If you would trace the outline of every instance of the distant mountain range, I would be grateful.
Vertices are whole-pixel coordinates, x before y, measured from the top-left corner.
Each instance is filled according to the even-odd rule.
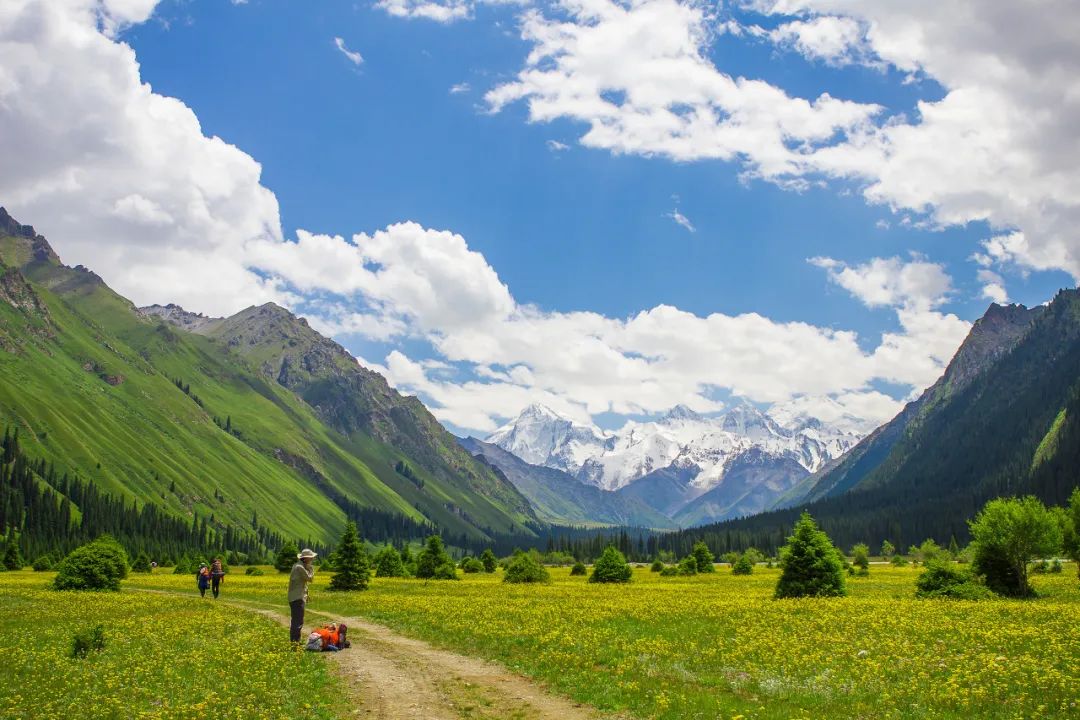
[[[827,409],[834,420],[828,423],[793,410],[790,406],[776,406],[767,413],[745,402],[720,415],[707,417],[679,405],[654,422],[629,422],[617,432],[605,432],[594,426],[580,424],[541,405],[528,406],[516,419],[492,433],[486,440],[529,464],[559,471],[583,484],[613,493],[612,497],[633,499],[669,521],[656,527],[693,525],[765,511],[800,482],[856,445],[873,425],[846,413],[837,405]],[[506,471],[505,463],[488,455],[488,460]],[[528,497],[531,491],[517,485]]]

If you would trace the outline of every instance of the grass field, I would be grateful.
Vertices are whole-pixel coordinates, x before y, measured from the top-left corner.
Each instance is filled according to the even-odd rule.
[[[235,608],[185,598],[134,592],[108,593],[55,592],[45,588],[53,573],[0,572],[0,718],[96,719],[101,718],[236,718],[332,718],[341,716],[339,682],[318,658],[290,649],[281,627],[263,618]],[[69,656],[74,632],[103,624],[106,640],[104,649],[79,659]]]
[[[627,586],[593,586],[561,569],[553,570],[554,583],[544,586],[506,586],[495,576],[465,576],[459,583],[374,579],[368,592],[337,594],[326,591],[329,574],[320,572],[312,589],[310,610],[369,617],[396,629],[466,653],[497,660],[580,701],[646,718],[809,718],[832,717],[889,718],[1023,718],[1080,716],[1080,587],[1072,564],[1061,574],[1034,577],[1042,598],[1031,601],[917,601],[913,596],[917,568],[873,567],[871,577],[850,579],[850,598],[774,601],[770,597],[779,571],[759,568],[752,577],[734,577],[722,566],[716,575],[664,579],[639,567]],[[229,576],[223,597],[284,608],[284,576],[269,574],[263,577]],[[194,581],[183,575],[132,576],[124,585],[194,593]]]

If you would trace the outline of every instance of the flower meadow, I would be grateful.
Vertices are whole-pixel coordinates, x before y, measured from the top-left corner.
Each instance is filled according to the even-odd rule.
[[[236,718],[331,718],[339,716],[338,680],[319,659],[289,648],[286,630],[255,614],[197,598],[134,592],[58,592],[47,588],[53,573],[0,572],[0,718]],[[71,658],[72,634],[101,624],[104,628],[105,646],[83,658]]]
[[[869,578],[849,578],[849,598],[772,600],[778,571],[758,567],[751,576],[735,576],[723,565],[714,574],[670,578],[637,567],[629,585],[590,584],[563,568],[552,569],[551,585],[507,585],[500,575],[464,575],[459,583],[375,578],[366,592],[332,593],[326,590],[330,573],[318,573],[308,610],[342,616],[361,615],[442,646],[498,661],[584,703],[630,716],[656,718],[1007,718],[1080,717],[1080,587],[1073,564],[1061,574],[1035,576],[1039,599],[968,601],[914,599],[915,580],[921,568],[873,567]],[[229,599],[284,607],[284,576],[269,574],[262,577],[231,576],[225,592]],[[134,576],[124,584],[192,592],[192,583],[183,576]]]

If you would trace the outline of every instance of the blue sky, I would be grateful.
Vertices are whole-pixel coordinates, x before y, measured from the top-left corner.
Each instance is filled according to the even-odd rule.
[[[252,261],[253,236],[225,231],[198,257],[199,233],[181,226],[181,199],[117,190],[110,216],[179,227],[168,249],[200,266],[246,275],[229,298],[214,296],[227,279],[169,285],[150,267],[133,278],[134,255],[109,231],[89,240],[52,217],[63,198],[41,197],[9,179],[10,206],[47,232],[68,260],[94,256],[108,282],[140,302],[175,300],[213,314],[272,298],[321,321],[316,323],[407,392],[417,392],[453,430],[483,432],[505,419],[527,400],[542,400],[575,417],[612,425],[684,402],[708,412],[739,396],[761,404],[831,397],[853,413],[884,420],[909,395],[932,381],[991,296],[1036,305],[1074,281],[1072,251],[1057,252],[1057,236],[1022,214],[1033,203],[962,169],[984,161],[932,133],[919,102],[950,110],[972,79],[959,70],[962,56],[882,41],[880,29],[901,22],[870,2],[849,16],[833,15],[808,0],[799,12],[659,1],[626,3],[564,4],[472,4],[456,22],[401,17],[369,2],[141,1],[141,10],[108,9],[98,17],[95,41],[115,56],[119,88],[122,42],[133,50],[142,82],[191,109],[201,126],[197,156],[215,135],[230,146],[228,188],[249,183],[253,158],[262,175],[220,213],[211,206],[212,227],[280,224]],[[726,160],[696,137],[675,154],[651,133],[620,125],[612,140],[586,138],[591,122],[608,122],[607,109],[588,121],[560,91],[541,90],[521,78],[528,68],[547,73],[576,51],[566,47],[532,67],[527,56],[541,44],[530,30],[564,22],[585,33],[641,11],[662,19],[639,27],[645,46],[652,28],[705,33],[682,58],[701,81],[665,106],[684,119],[717,77],[757,79],[787,97],[769,108],[788,113],[787,98],[816,103],[806,121],[828,114],[815,106],[824,93],[860,108],[882,106],[860,121],[835,120],[835,133],[801,137],[797,122],[785,146],[851,152],[838,164],[831,156],[796,172],[768,170],[768,142],[734,133],[735,154]],[[335,237],[340,252],[358,247],[354,233],[372,234],[407,222],[460,236],[479,259],[446,283],[462,282],[434,303],[495,303],[501,315],[533,312],[579,346],[597,338],[627,366],[624,386],[585,394],[594,383],[573,361],[556,369],[525,350],[481,353],[449,347],[458,339],[509,346],[507,324],[472,324],[423,312],[368,277],[351,286],[290,274],[300,256],[299,231]],[[690,343],[677,361],[666,355],[659,334],[642,341],[632,327],[593,328],[596,317],[617,325],[662,306],[679,309],[690,332],[733,334],[745,328],[693,327],[714,313],[729,319],[756,313],[778,328],[777,344],[795,369],[804,350],[786,324],[805,323],[823,338],[835,331],[857,333],[850,375],[818,383],[811,367],[748,380],[755,365],[769,364],[771,336],[752,334],[738,342],[703,337],[700,353],[739,354],[749,343],[764,358],[703,371]],[[916,140],[886,135],[889,124],[923,133],[911,163],[873,155]],[[632,122],[635,78],[599,96]],[[953,18],[911,10],[924,32],[949,33]],[[216,185],[198,177],[227,163],[208,162],[185,171],[175,184]],[[364,257],[363,267],[390,267],[409,258],[386,249]],[[565,85],[593,82],[587,57],[557,79]],[[398,328],[374,332],[341,322],[347,311]],[[484,94],[511,84],[522,98],[497,104]],[[531,117],[530,99],[550,101],[555,110],[545,119]],[[908,339],[901,349],[881,351],[889,333]],[[648,71],[664,57],[627,57]],[[398,15],[437,4],[406,0]],[[828,40],[847,28],[857,31],[838,46]],[[74,33],[82,17],[55,19]],[[238,206],[266,205],[254,220]],[[140,156],[132,176],[154,170]],[[866,188],[879,180],[883,189],[869,198]],[[17,0],[29,14],[39,2]],[[301,256],[315,267],[326,257]],[[492,286],[469,287],[475,276]]]

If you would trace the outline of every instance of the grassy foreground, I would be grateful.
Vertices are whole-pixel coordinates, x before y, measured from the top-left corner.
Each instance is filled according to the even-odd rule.
[[[106,593],[55,592],[46,588],[54,573],[0,572],[0,718],[286,718],[339,718],[340,696],[338,682],[319,658],[289,649],[286,630],[264,618],[209,601],[136,592]],[[105,627],[105,648],[80,659],[70,657],[72,634],[100,623]]]
[[[759,568],[752,577],[734,577],[722,566],[715,575],[664,579],[639,567],[627,586],[596,586],[556,568],[551,586],[507,586],[495,576],[467,576],[460,582],[375,579],[366,593],[327,593],[328,573],[320,573],[312,590],[310,610],[345,615],[362,615],[437,644],[498,661],[583,702],[648,718],[809,718],[832,717],[893,718],[1002,718],[1077,717],[1080,713],[1080,592],[1073,564],[1061,574],[1033,578],[1043,597],[1032,601],[917,601],[913,596],[917,568],[874,567],[870,578],[850,578],[850,598],[776,601],[770,599],[778,571]],[[223,598],[284,607],[284,576],[249,577],[233,574],[225,585]],[[193,580],[183,575],[132,576],[124,585],[195,593]]]

